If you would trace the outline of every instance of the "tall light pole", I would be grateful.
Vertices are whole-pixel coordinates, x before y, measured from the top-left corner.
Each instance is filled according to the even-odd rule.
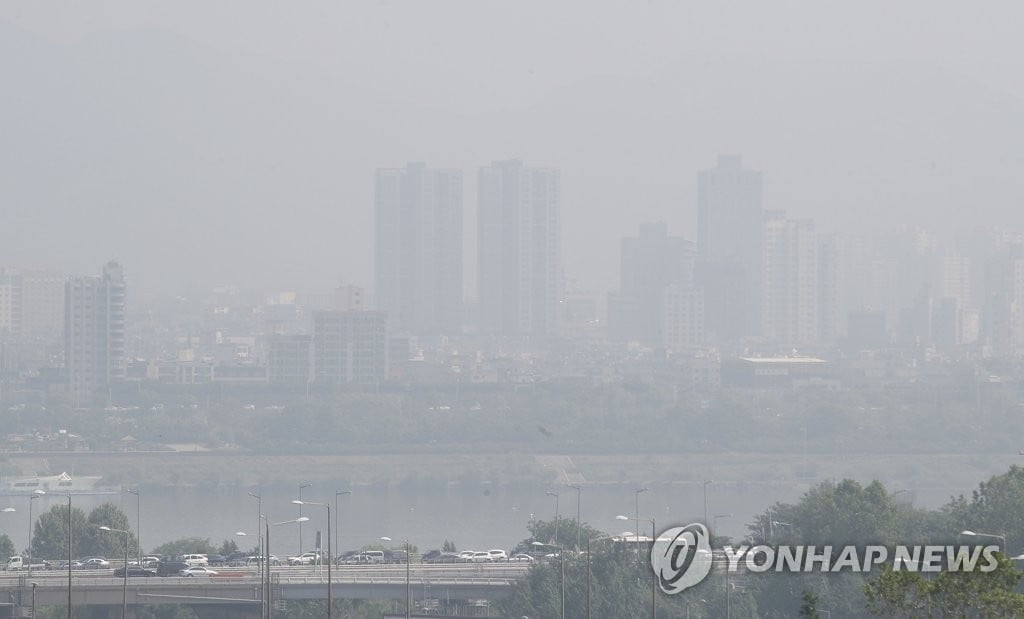
[[[656,619],[656,592],[657,576],[652,569],[651,592],[651,615],[650,613],[651,619]],[[650,522],[652,529],[652,535],[651,540],[652,548],[657,539],[655,518],[644,518],[644,522]],[[628,517],[623,515],[618,515],[615,519],[628,521]],[[637,542],[639,548],[639,534],[637,531]]]
[[[293,503],[300,505],[312,505],[326,507],[327,525],[327,577],[328,581],[327,590],[327,615],[329,619],[332,617],[333,598],[332,593],[333,579],[332,581],[331,538],[331,509],[329,503],[293,501]]]
[[[123,572],[122,612],[122,619],[127,619],[127,594],[128,572],[128,559],[129,539],[130,531],[126,530],[117,529],[104,525],[97,527],[101,530],[109,532],[125,534],[124,544],[125,544]]]
[[[576,551],[578,552],[581,547],[581,531],[582,527],[581,520],[581,485],[577,484],[575,485],[568,485],[569,488],[576,490],[577,494],[577,528]]]
[[[640,520],[639,515],[639,495],[644,492],[647,492],[650,488],[644,487],[635,490],[635,526],[634,530],[636,533],[635,543],[636,541],[636,553],[639,562],[639,524]]]
[[[991,538],[1000,539],[1002,543],[1002,552],[1008,556],[1009,554],[1005,535],[997,534],[982,533],[971,530],[962,530],[959,535],[985,537]]]
[[[42,490],[36,490],[29,498],[29,525],[28,560],[28,578],[31,579],[32,575],[32,544],[33,522],[32,509],[34,500],[39,498],[46,493]]]
[[[703,486],[704,517],[704,522],[705,527],[708,522],[708,509],[707,488],[709,484],[714,482],[711,480],[704,480],[702,484]]]
[[[339,521],[340,510],[338,501],[340,496],[347,495],[351,495],[352,491],[335,491],[335,539],[338,541],[335,545],[338,550],[340,556],[341,548],[341,543]]]
[[[265,601],[264,580],[263,576],[265,568],[264,565],[264,560],[269,561],[269,559],[264,557],[263,546],[263,538],[262,531],[263,527],[262,500],[262,495],[253,491],[249,491],[248,496],[256,498],[258,502],[258,510],[257,535],[258,539],[257,552],[259,558],[258,565],[258,574],[260,581],[261,615],[266,614],[265,605]]]
[[[593,538],[588,537],[587,542],[587,590],[586,613],[587,619],[592,619],[592,583],[591,560],[591,543],[602,540],[613,539],[615,535],[606,535]]]
[[[564,560],[564,549],[560,546],[558,546],[558,556],[560,568],[560,618],[565,619],[565,583]],[[542,542],[534,541],[531,545],[540,547],[546,545]]]
[[[141,553],[141,500],[140,489],[133,490],[129,489],[125,490],[136,497],[137,524],[136,528],[137,544],[137,556],[138,566],[142,568]]]
[[[73,539],[72,522],[72,510],[71,493],[67,494],[68,506],[67,526],[68,534],[68,588],[67,619],[72,619],[72,574],[73,564],[72,543]]]
[[[406,619],[410,619],[411,615],[411,583],[410,574],[411,554],[409,542],[407,538],[404,542],[406,555],[406,596],[405,613]],[[380,540],[391,542],[392,538],[383,535]]]
[[[265,615],[265,606],[264,593],[261,562],[262,564],[262,557],[258,557],[257,570],[259,581],[260,582],[259,589],[261,608],[261,619],[264,619]],[[258,539],[258,549],[262,547],[262,526],[255,531]],[[236,531],[235,536],[244,537],[248,536],[248,533],[241,531]],[[257,551],[259,554],[260,550]]]
[[[557,492],[547,491],[546,495],[555,497],[555,519],[554,542],[556,546],[559,545],[558,535],[560,514],[559,511],[559,495]]]
[[[297,555],[300,556],[303,552],[302,529],[302,524],[300,520],[298,528],[298,537],[299,547]],[[302,490],[305,488],[311,487],[312,484],[308,483],[298,485],[298,500],[302,502]],[[298,515],[300,519],[302,516],[302,506],[300,502],[298,506]]]
[[[297,523],[301,526],[301,523],[308,521],[309,517],[301,517],[276,523],[270,523],[268,519],[265,531],[266,539],[265,543],[266,565],[265,572],[266,586],[266,613],[267,619],[272,619],[272,595],[271,582],[272,578],[270,544],[270,531],[272,526],[279,526],[288,524]]]

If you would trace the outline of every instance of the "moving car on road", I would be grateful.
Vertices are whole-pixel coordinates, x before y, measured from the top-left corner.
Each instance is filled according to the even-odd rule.
[[[137,567],[127,567],[128,572],[127,575],[129,578],[136,577],[152,577],[157,575],[156,571]],[[124,578],[125,574],[125,568],[123,567],[114,570],[113,575],[116,577]]]
[[[110,562],[101,557],[91,557],[86,559],[82,562],[84,568],[91,569],[105,569],[110,567]]]

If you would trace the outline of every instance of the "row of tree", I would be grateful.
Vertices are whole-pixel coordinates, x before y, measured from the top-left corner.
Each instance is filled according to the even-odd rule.
[[[938,510],[915,509],[901,492],[890,492],[878,481],[864,485],[852,480],[823,482],[811,489],[795,504],[776,503],[754,519],[744,540],[733,540],[730,545],[855,545],[944,545],[995,544],[1001,546],[995,571],[925,573],[880,567],[869,573],[776,573],[728,575],[722,570],[714,570],[704,582],[677,595],[656,594],[657,617],[757,617],[778,618],[799,616],[860,617],[870,614],[889,617],[978,616],[1024,616],[1024,596],[1020,585],[1024,573],[1017,568],[1014,556],[1024,540],[1024,468],[1013,466],[1005,473],[980,484],[970,497],[958,496]],[[583,539],[600,540],[586,553],[565,553],[561,559],[542,563],[513,588],[512,596],[500,604],[505,616],[559,616],[564,587],[566,617],[585,618],[589,598],[592,616],[617,617],[649,615],[652,575],[645,553],[608,542],[603,534],[583,524]],[[547,542],[552,539],[554,523],[539,521],[530,526],[530,537],[521,542],[524,548],[536,541]],[[961,535],[965,530],[990,533],[1003,539]],[[576,533],[576,522],[563,518],[560,528]]]

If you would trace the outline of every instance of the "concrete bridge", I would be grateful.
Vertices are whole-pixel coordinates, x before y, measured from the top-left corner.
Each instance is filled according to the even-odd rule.
[[[245,619],[259,617],[262,597],[261,579],[254,569],[226,569],[211,577],[130,577],[125,594],[123,578],[113,576],[109,570],[101,573],[77,571],[72,574],[70,599],[73,606],[106,606],[118,608],[126,598],[130,615],[134,607],[143,605],[180,604],[192,606],[202,617]],[[529,566],[510,564],[412,565],[408,575],[408,583],[414,602],[425,598],[455,600],[496,600],[507,596],[513,583],[526,574]],[[68,578],[66,572],[40,571],[33,573],[31,583],[25,574],[0,576],[0,618],[30,616],[33,600],[37,607],[52,606],[66,607],[68,603]],[[407,588],[406,568],[403,564],[373,567],[357,566],[338,566],[332,573],[334,599],[382,599],[405,600]],[[326,568],[273,568],[271,575],[271,598],[277,607],[291,601],[327,599]]]

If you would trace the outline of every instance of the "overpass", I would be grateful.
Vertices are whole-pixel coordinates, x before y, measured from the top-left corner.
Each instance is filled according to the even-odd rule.
[[[228,568],[211,577],[129,577],[126,596],[123,578],[115,577],[110,570],[94,572],[80,570],[72,573],[70,598],[73,606],[120,606],[124,595],[130,610],[139,605],[179,604],[190,605],[203,617],[251,618],[260,616],[262,590],[260,577],[255,569],[234,569]],[[525,575],[530,566],[504,563],[492,564],[410,565],[408,582],[414,602],[426,599],[469,600],[497,600],[508,595],[514,582]],[[338,566],[332,573],[334,599],[405,600],[407,588],[406,565]],[[28,616],[34,594],[35,606],[66,606],[68,602],[68,577],[66,572],[36,571],[30,583],[25,574],[0,576],[0,618]],[[271,592],[275,608],[286,606],[288,601],[323,600],[327,599],[327,580],[325,567],[281,567],[272,569]]]

